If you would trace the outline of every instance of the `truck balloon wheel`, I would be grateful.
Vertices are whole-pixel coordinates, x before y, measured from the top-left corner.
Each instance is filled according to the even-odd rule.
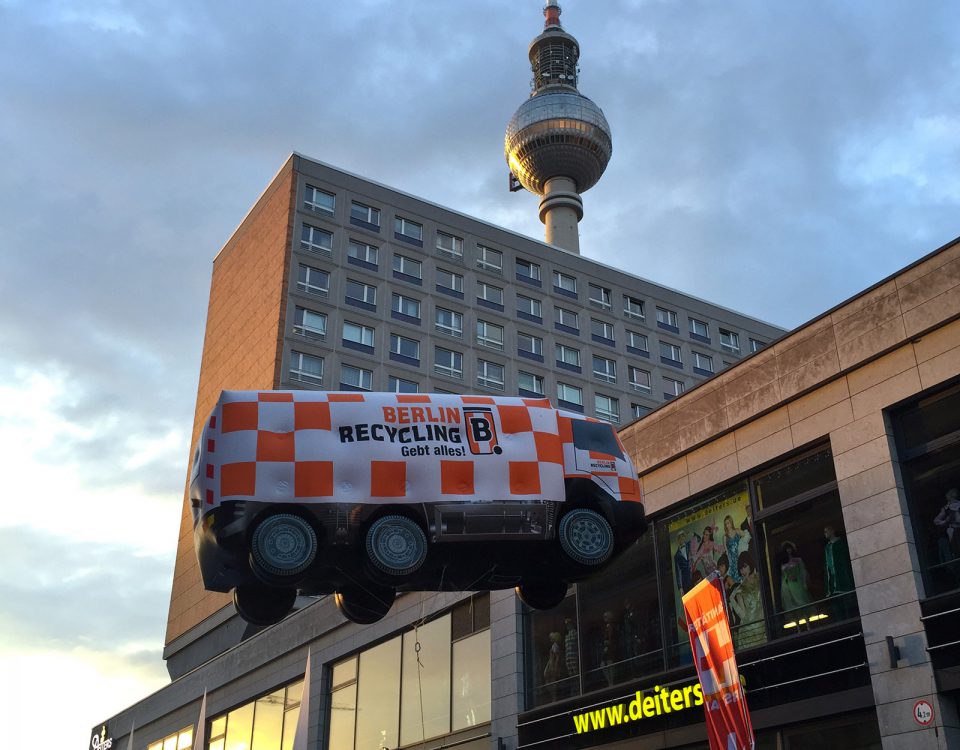
[[[388,515],[380,518],[372,524],[366,536],[366,549],[369,560],[376,569],[393,576],[402,576],[416,571],[425,561],[427,554],[427,542],[426,535],[417,523],[407,517],[399,515]]]
[[[557,581],[556,582],[524,584],[516,587],[516,593],[523,603],[534,609],[543,610],[553,609],[561,603],[566,596],[568,586],[567,582]]]
[[[334,594],[334,600],[338,609],[345,618],[357,624],[371,624],[380,620],[389,612],[397,592],[391,587],[368,585],[363,586],[352,584],[342,588]]]
[[[575,562],[589,566],[597,566],[607,561],[613,552],[614,542],[612,528],[604,516],[593,510],[578,507],[564,515],[559,524],[559,538],[562,550]]]
[[[296,590],[253,585],[255,586],[239,586],[234,589],[233,598],[235,609],[242,619],[251,624],[259,626],[267,626],[278,622],[286,616],[293,607],[296,599]]]
[[[317,534],[309,523],[302,517],[287,513],[277,513],[262,520],[256,527],[251,538],[250,551],[254,572],[266,577],[268,582],[292,579],[307,569],[316,557],[318,547]]]

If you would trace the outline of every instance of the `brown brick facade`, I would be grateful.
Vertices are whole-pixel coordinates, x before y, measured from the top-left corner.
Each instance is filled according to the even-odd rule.
[[[223,389],[271,389],[279,386],[293,216],[296,176],[292,156],[286,163],[214,261],[190,455],[206,418]],[[203,590],[193,546],[192,518],[189,503],[184,501],[165,643],[169,643],[227,604],[230,596]]]

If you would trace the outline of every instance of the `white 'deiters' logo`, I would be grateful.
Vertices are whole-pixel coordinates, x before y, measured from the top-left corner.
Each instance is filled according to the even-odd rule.
[[[91,746],[92,750],[110,750],[113,742],[112,738],[106,738],[106,728],[103,724],[100,734],[93,734],[91,741]]]

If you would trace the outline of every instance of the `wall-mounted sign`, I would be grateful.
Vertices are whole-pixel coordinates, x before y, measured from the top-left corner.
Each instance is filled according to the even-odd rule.
[[[922,726],[927,726],[931,724],[934,718],[934,711],[931,703],[922,699],[916,702],[913,708],[913,716],[915,721]]]
[[[106,725],[103,725],[99,733],[94,733],[91,740],[91,750],[110,750],[113,743],[113,739],[107,737]]]
[[[572,714],[573,724],[577,734],[619,726],[626,723],[698,707],[703,705],[703,697],[700,684],[693,684],[674,689],[667,687],[656,686],[650,691],[636,691],[634,699],[599,708]]]

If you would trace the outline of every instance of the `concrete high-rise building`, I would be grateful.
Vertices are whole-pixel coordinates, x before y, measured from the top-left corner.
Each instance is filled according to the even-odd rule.
[[[506,750],[545,748],[706,747],[703,711],[682,701],[695,676],[676,603],[685,582],[715,569],[726,572],[738,654],[761,747],[948,748],[956,736],[960,546],[936,519],[960,480],[957,466],[960,245],[955,242],[785,336],[783,330],[581,256],[575,243],[583,193],[599,178],[610,155],[609,128],[599,109],[576,91],[577,41],[559,27],[559,6],[549,2],[544,32],[530,46],[535,92],[512,119],[505,146],[513,174],[542,200],[548,243],[540,242],[296,154],[290,157],[214,260],[193,436],[195,440],[221,390],[307,388],[544,395],[560,406],[626,426],[620,436],[639,468],[652,530],[608,570],[574,587],[556,610],[529,612],[510,591],[403,594],[385,618],[367,627],[343,620],[330,597],[300,599],[292,615],[264,630],[239,620],[227,596],[203,591],[195,561],[190,507],[184,506],[164,652],[173,683],[96,727],[101,737],[138,749],[290,750],[301,722],[309,747],[342,750],[413,747]],[[642,719],[608,720],[636,697]],[[681,708],[646,713],[647,702],[667,707],[679,695]]]

